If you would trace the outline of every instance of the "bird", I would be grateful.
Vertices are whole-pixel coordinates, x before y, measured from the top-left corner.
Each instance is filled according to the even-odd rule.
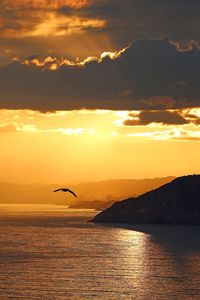
[[[60,188],[55,190],[52,192],[56,192],[60,191],[64,192],[68,192],[72,194],[77,198],[79,197],[71,190],[67,188]]]

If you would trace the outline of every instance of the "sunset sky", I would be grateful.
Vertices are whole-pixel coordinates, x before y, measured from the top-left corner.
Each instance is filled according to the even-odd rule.
[[[200,7],[200,2],[195,0],[76,0],[0,0],[0,164],[1,168],[0,181],[19,183],[67,183],[119,178],[138,178],[176,176],[196,173],[200,173]]]

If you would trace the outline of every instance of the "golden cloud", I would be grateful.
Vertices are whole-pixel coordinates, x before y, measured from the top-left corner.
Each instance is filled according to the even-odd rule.
[[[74,33],[79,33],[86,29],[95,28],[100,28],[106,26],[106,21],[102,19],[90,17],[89,18],[76,14],[76,10],[88,5],[92,1],[85,0],[73,1],[68,0],[52,1],[45,0],[31,1],[20,0],[15,1],[7,0],[3,0],[0,14],[1,20],[0,36],[6,38],[17,38],[19,39],[27,37],[54,36],[68,35]],[[63,7],[63,6],[73,10],[74,12],[68,15],[63,15],[59,13],[59,8]]]
[[[27,9],[25,8],[31,9],[29,8],[52,9],[57,9],[61,7],[66,6],[70,7],[74,9],[78,9],[86,6],[93,1],[89,0],[53,0],[55,1],[44,0],[3,0],[3,4],[5,8],[10,10],[22,8]]]
[[[86,29],[97,28],[103,28],[106,24],[105,20],[97,19],[92,19],[81,18],[77,16],[69,16],[71,17],[60,16],[52,12],[45,12],[43,13],[37,14],[36,19],[37,19],[35,23],[33,23],[29,20],[25,21],[18,20],[15,28],[5,28],[0,31],[0,36],[8,38],[15,38],[19,39],[27,37],[55,36],[69,35],[73,33],[80,33]]]

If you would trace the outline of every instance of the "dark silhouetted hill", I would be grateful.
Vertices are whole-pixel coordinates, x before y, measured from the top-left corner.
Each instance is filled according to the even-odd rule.
[[[108,222],[121,223],[156,224],[200,224],[200,175],[192,175],[177,178],[170,183],[164,185],[156,189],[146,193],[136,198],[131,198],[114,204],[109,208],[98,214],[92,221],[95,222]]]

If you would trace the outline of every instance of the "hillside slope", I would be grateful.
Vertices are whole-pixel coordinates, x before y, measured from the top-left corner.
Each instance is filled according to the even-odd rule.
[[[200,224],[200,175],[191,175],[177,178],[170,183],[166,184],[161,187],[146,193],[136,198],[132,198],[116,203],[96,216],[92,221],[97,222],[142,223],[150,223],[183,224]]]

